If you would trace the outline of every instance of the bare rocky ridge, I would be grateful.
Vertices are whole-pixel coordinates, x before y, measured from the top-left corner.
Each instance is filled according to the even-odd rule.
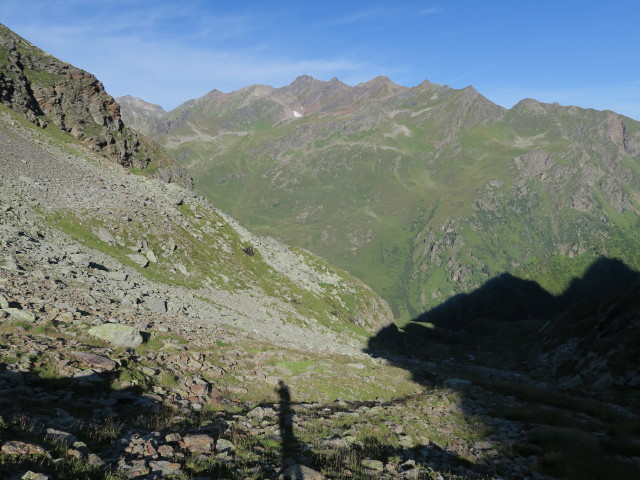
[[[43,128],[51,123],[97,151],[126,167],[144,170],[153,165],[163,179],[187,186],[192,184],[186,172],[169,159],[152,141],[124,125],[121,118],[120,106],[105,90],[101,82],[93,75],[63,62],[34,46],[0,24],[0,103],[18,112],[30,121]]]

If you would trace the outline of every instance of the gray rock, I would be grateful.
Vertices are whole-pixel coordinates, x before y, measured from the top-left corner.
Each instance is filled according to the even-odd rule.
[[[50,477],[44,474],[31,471],[27,471],[21,478],[21,480],[48,480]]]
[[[0,309],[5,309],[9,308],[9,303],[7,298],[1,294],[0,295]]]
[[[167,305],[165,300],[152,297],[145,298],[144,303],[148,310],[156,313],[163,314],[167,312]]]
[[[342,437],[336,436],[337,437],[329,438],[324,440],[320,443],[321,447],[332,450],[348,449],[350,445],[348,441]]]
[[[303,465],[296,464],[291,466],[286,469],[283,475],[285,480],[324,480],[325,476],[321,473]]]
[[[93,453],[89,453],[88,457],[87,458],[87,463],[92,466],[97,467],[102,467],[106,465],[106,462],[100,458],[97,454]]]
[[[610,372],[607,372],[600,376],[600,377],[597,381],[593,383],[593,388],[597,390],[603,390],[609,388],[614,383],[615,379]]]
[[[74,264],[80,267],[87,268],[89,267],[91,261],[91,257],[89,255],[83,254],[73,254],[69,257],[73,264]]]
[[[102,241],[111,245],[115,244],[116,240],[114,236],[107,230],[103,227],[102,227],[98,229],[97,233],[98,239]]]
[[[131,254],[127,257],[137,264],[144,268],[148,266],[149,262],[148,258],[140,254]]]
[[[128,277],[127,273],[121,272],[112,271],[110,272],[105,272],[105,277],[115,281],[126,281]]]
[[[93,336],[106,341],[114,345],[126,347],[135,347],[140,345],[143,343],[143,339],[139,332],[136,328],[126,325],[115,323],[108,323],[92,327],[88,331],[88,333]]]
[[[404,448],[409,449],[413,448],[415,445],[413,439],[410,435],[404,435],[399,437],[399,441],[398,442],[400,446]]]
[[[18,308],[5,308],[4,311],[9,314],[10,317],[16,320],[23,321],[30,323],[35,322],[36,318],[35,314]]]
[[[263,408],[258,406],[254,408],[247,413],[247,417],[252,419],[261,421],[264,418],[265,412]]]
[[[188,277],[190,275],[188,271],[184,265],[182,264],[176,264],[175,267],[179,272]]]
[[[145,254],[146,258],[151,262],[154,263],[158,263],[158,260],[156,256],[152,250],[147,250]]]
[[[361,463],[364,468],[370,470],[372,470],[378,472],[382,472],[384,469],[384,465],[382,461],[371,459],[364,459]]]
[[[72,445],[77,442],[77,438],[73,435],[67,432],[62,431],[52,428],[48,428],[46,436],[47,440],[51,441],[60,445],[63,445],[68,447]]]
[[[236,450],[235,449],[235,445],[233,443],[228,440],[220,438],[216,442],[216,451],[221,452],[231,453]]]
[[[442,383],[446,386],[452,388],[460,389],[464,389],[468,388],[472,386],[472,382],[467,380],[456,378],[448,378]]]
[[[161,460],[149,462],[149,467],[152,472],[161,472],[162,475],[174,475],[178,476],[182,473],[180,469],[180,464]]]
[[[83,384],[100,383],[103,381],[98,375],[96,371],[92,369],[88,369],[75,373],[72,377]]]
[[[352,369],[359,370],[363,370],[367,367],[361,363],[350,363],[346,366]]]

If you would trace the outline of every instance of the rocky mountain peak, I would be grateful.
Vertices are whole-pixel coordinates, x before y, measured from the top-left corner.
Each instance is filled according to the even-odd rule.
[[[526,98],[521,100],[512,108],[518,108],[532,106],[540,104],[541,102],[532,98]]]
[[[298,77],[290,84],[277,90],[282,93],[286,94],[293,95],[299,98],[305,98],[322,91],[325,95],[335,91],[349,87],[335,77],[329,82],[319,80],[307,75],[302,75]]]
[[[137,97],[134,97],[130,95],[118,97],[116,99],[117,103],[121,106],[124,104],[126,104],[132,108],[140,109],[160,114],[167,113],[162,106],[150,103],[143,100]]]
[[[300,75],[289,85],[293,86],[302,85],[307,85],[320,81],[309,75],[303,74],[304,75]]]

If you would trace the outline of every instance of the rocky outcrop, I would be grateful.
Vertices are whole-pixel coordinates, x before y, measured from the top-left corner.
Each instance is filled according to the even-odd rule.
[[[138,169],[159,171],[171,167],[173,163],[163,150],[141,134],[125,126],[121,117],[120,106],[105,90],[103,84],[93,75],[57,59],[26,41],[4,26],[0,24],[0,102],[40,127],[54,125],[96,151],[112,159],[124,167]],[[191,185],[187,175],[160,173],[159,177],[186,186]]]

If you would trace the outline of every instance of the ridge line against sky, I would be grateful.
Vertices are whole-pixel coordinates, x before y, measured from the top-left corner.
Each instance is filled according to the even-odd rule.
[[[347,2],[327,1],[309,6],[308,2],[222,2],[203,0],[184,0],[178,3],[167,0],[4,0],[0,5],[0,21],[23,37],[57,57],[97,75],[112,96],[133,95],[169,109],[214,89],[230,92],[257,83],[280,87],[304,73],[325,81],[335,76],[350,86],[384,74],[400,85],[413,86],[425,80],[460,88],[470,85],[494,102],[509,108],[523,98],[591,108],[610,109],[640,120],[640,3],[629,0],[612,0],[591,6],[577,0],[522,2],[462,0],[376,2],[358,0]]]

